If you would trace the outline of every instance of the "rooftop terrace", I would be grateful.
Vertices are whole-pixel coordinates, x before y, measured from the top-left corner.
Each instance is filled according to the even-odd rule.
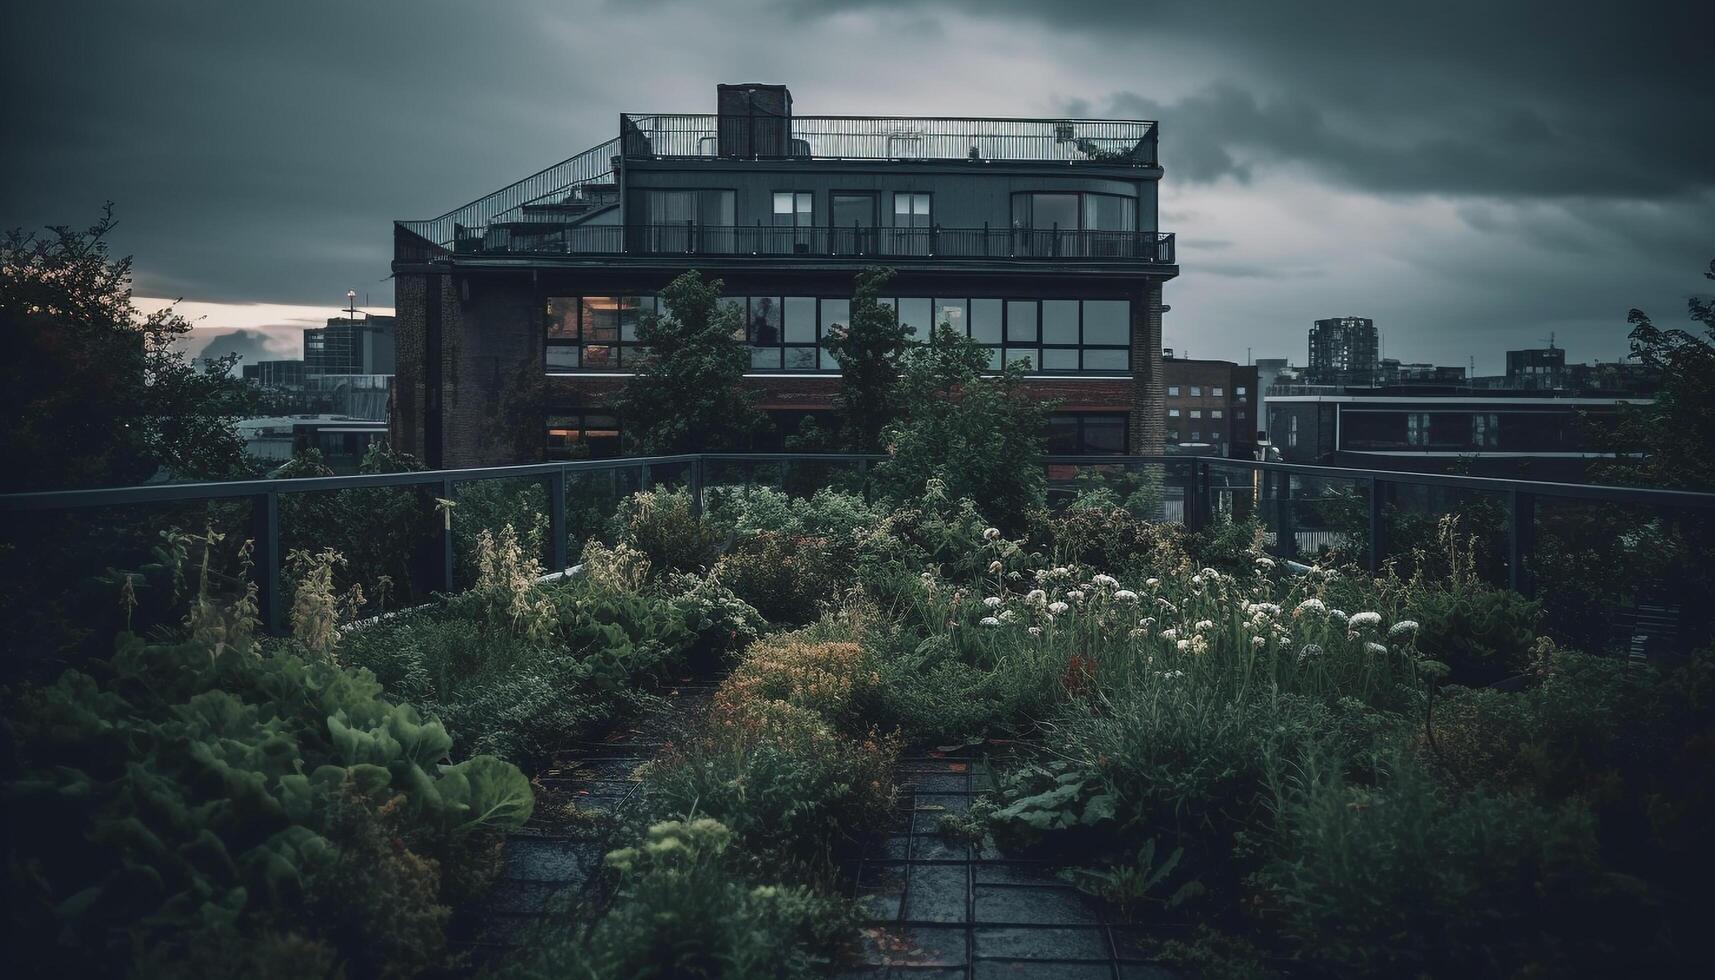
[[[588,226],[555,238],[548,233],[576,225],[577,212],[588,212],[618,201],[618,174],[625,161],[696,160],[809,161],[865,161],[914,164],[1059,164],[1069,166],[1157,168],[1157,125],[1154,121],[1063,118],[798,116],[784,115],[621,113],[619,136],[433,219],[398,221],[398,228],[445,250],[476,252],[648,253],[699,252],[751,254],[745,243],[726,238],[700,250],[650,237],[625,244],[617,231]],[[861,253],[902,256],[932,254],[968,257],[1061,257],[1042,248],[1010,251],[1002,229],[952,229],[943,252],[927,253],[925,243]],[[1137,232],[1137,242],[1116,247],[1081,237],[1093,233],[1065,232],[1067,255],[1173,262],[1171,237]],[[808,249],[811,254],[839,254],[840,243],[831,240]],[[505,229],[499,241],[486,238],[491,229]]]

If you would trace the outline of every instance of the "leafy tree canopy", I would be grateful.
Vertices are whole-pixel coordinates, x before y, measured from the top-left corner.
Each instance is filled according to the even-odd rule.
[[[623,390],[616,406],[623,420],[629,451],[643,455],[744,449],[767,420],[755,406],[756,393],[742,382],[749,356],[743,341],[743,319],[736,308],[720,304],[722,280],[707,281],[695,269],[681,275],[660,292],[665,312],[642,316],[638,329],[639,342],[652,352]]]
[[[910,347],[903,355],[897,393],[898,419],[885,428],[883,437],[891,457],[876,473],[886,493],[899,503],[920,497],[929,478],[940,478],[952,498],[968,497],[1006,530],[1022,529],[1029,511],[1042,504],[1045,484],[1043,465],[1045,424],[1056,403],[1038,400],[1025,391],[1023,362],[1008,363],[999,374],[989,374],[989,354],[980,344],[942,324],[933,333],[929,343]]]
[[[1647,366],[1660,371],[1662,379],[1659,392],[1651,404],[1624,406],[1609,438],[1612,450],[1622,453],[1644,453],[1638,465],[1611,465],[1600,468],[1603,479],[1669,489],[1715,491],[1715,403],[1715,300],[1692,295],[1687,302],[1690,318],[1701,326],[1701,331],[1658,327],[1645,312],[1634,308],[1629,314],[1631,355]],[[1715,260],[1711,260],[1705,279],[1715,280]]]
[[[0,362],[0,413],[7,421],[0,433],[0,455],[12,462],[0,477],[0,488],[10,491],[136,484],[162,473],[172,478],[211,479],[245,475],[244,448],[233,423],[248,409],[250,394],[241,381],[228,375],[238,355],[207,361],[202,370],[178,345],[193,325],[171,307],[145,316],[131,303],[131,257],[110,258],[107,238],[114,225],[110,204],[96,224],[85,230],[53,225],[40,235],[13,228],[0,243],[0,321],[9,355]]]
[[[891,269],[873,268],[859,272],[854,284],[848,323],[844,329],[830,332],[823,342],[841,368],[841,386],[833,405],[841,420],[841,436],[849,449],[859,452],[879,452],[883,430],[893,418],[901,357],[908,346],[907,327],[899,323],[896,309],[881,302],[878,294],[893,274]]]

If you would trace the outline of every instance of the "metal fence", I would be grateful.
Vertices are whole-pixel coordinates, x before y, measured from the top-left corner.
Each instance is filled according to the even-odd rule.
[[[1329,467],[1192,456],[1057,456],[1046,457],[1050,506],[1068,502],[1094,478],[1113,478],[1115,487],[1146,500],[1151,516],[1199,529],[1219,518],[1261,518],[1273,551],[1287,559],[1308,547],[1341,541],[1360,550],[1363,563],[1375,571],[1390,554],[1385,522],[1390,504],[1404,490],[1484,496],[1504,504],[1506,581],[1513,588],[1528,595],[1535,587],[1529,572],[1540,501],[1555,501],[1603,507],[1633,507],[1666,517],[1715,514],[1715,494]],[[555,570],[569,566],[568,506],[571,480],[606,473],[615,488],[649,489],[660,475],[669,473],[688,490],[695,510],[700,514],[710,485],[778,484],[809,492],[828,483],[842,469],[849,477],[845,485],[868,489],[871,468],[888,457],[847,454],[698,454],[678,456],[561,462],[489,468],[271,480],[157,485],[120,488],[0,495],[0,512],[13,522],[52,512],[124,511],[156,505],[222,501],[249,502],[249,528],[262,622],[273,632],[282,629],[285,598],[281,589],[281,500],[292,495],[367,488],[412,488],[451,501],[461,485],[507,480],[540,483],[545,489],[548,560]],[[449,510],[438,526],[433,587],[442,592],[457,589],[454,554],[454,518]],[[1339,529],[1318,525],[1314,503],[1360,501],[1367,510],[1367,527]],[[1342,484],[1352,495],[1330,497],[1325,490]]]
[[[1037,162],[1097,162],[1130,166],[1155,166],[1157,123],[1143,120],[1031,119],[980,117],[872,117],[840,116],[744,117],[723,119],[715,114],[626,114],[622,115],[622,130],[628,137],[623,149],[627,157],[667,158],[716,157],[876,160],[983,160]]]
[[[881,258],[921,257],[1121,261],[1169,265],[1175,262],[1175,234],[1150,231],[1112,231],[982,227],[978,228],[806,227],[703,225],[693,223],[620,226],[521,221],[490,226],[480,234],[461,238],[456,250],[490,254],[684,255]]]

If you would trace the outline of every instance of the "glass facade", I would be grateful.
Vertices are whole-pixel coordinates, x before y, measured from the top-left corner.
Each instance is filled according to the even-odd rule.
[[[998,369],[1002,363],[1023,362],[1032,373],[1126,375],[1130,368],[1130,302],[1123,300],[1008,300],[980,297],[900,297],[881,300],[895,309],[912,340],[925,340],[930,324],[944,324],[988,349],[991,367]],[[545,364],[548,374],[634,370],[648,352],[637,343],[637,327],[643,316],[657,313],[657,298],[652,296],[549,297],[546,305]],[[749,353],[752,372],[838,372],[838,364],[820,344],[830,328],[849,322],[850,301],[844,297],[754,295],[722,298],[722,306],[734,311]]]

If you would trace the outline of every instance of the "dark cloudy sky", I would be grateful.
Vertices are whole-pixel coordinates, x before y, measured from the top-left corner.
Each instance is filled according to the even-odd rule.
[[[1168,287],[1167,343],[1201,357],[1304,356],[1304,332],[1315,317],[1356,314],[1378,319],[1389,356],[1500,369],[1501,352],[1554,334],[1576,361],[1621,355],[1630,306],[1678,323],[1715,249],[1715,83],[1709,60],[1715,5],[1707,2],[1334,2],[1262,0],[1117,3],[1008,0],[491,2],[86,2],[11,4],[1,32],[0,224],[86,223],[106,198],[118,202],[120,247],[137,255],[137,294],[193,300],[211,334],[245,328],[228,346],[285,351],[302,325],[334,310],[349,287],[386,309],[391,219],[431,217],[614,135],[619,111],[712,111],[716,81],[785,81],[803,113],[1145,116],[1162,122],[1163,229],[1178,232],[1183,276]]]

